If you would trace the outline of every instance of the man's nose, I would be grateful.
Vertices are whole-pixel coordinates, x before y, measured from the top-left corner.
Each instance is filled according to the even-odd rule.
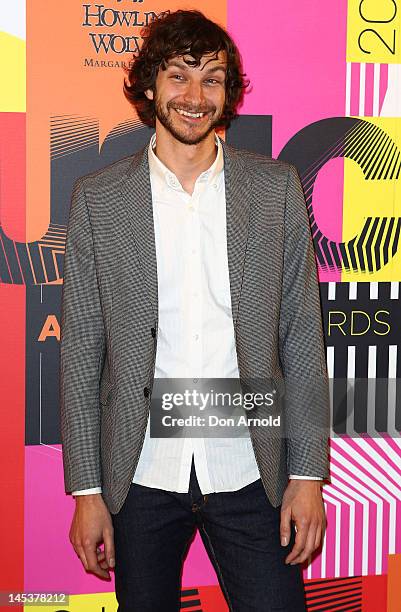
[[[201,105],[204,100],[204,94],[201,82],[189,81],[189,82],[185,91],[184,98],[187,103],[194,105]]]

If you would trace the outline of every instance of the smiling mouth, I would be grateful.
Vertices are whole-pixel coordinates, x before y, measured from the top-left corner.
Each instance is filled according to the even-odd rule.
[[[202,119],[203,117],[208,115],[208,112],[202,112],[192,113],[179,108],[177,108],[173,109],[179,114],[184,117],[185,117],[196,120]]]

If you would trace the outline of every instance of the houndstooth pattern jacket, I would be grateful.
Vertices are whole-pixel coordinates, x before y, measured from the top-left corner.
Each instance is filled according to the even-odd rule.
[[[60,370],[60,400],[65,492],[100,486],[106,504],[112,514],[120,511],[129,490],[143,444],[154,377],[158,322],[158,283],[150,180],[146,145],[138,152],[77,180],[74,185],[67,231],[61,313]],[[279,428],[267,435],[264,427],[248,426],[264,489],[272,505],[279,507],[290,473],[328,478],[328,447],[329,395],[316,265],[304,196],[296,168],[291,164],[229,146],[222,140],[226,189],[227,245],[232,310],[240,379],[246,381],[271,379],[279,397],[285,432]]]

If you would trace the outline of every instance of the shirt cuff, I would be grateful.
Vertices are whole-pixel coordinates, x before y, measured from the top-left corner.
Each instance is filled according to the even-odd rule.
[[[289,475],[288,478],[290,479],[309,480],[323,480],[323,478],[319,477],[308,476],[294,475]]]
[[[97,494],[102,492],[102,491],[101,487],[93,487],[95,488],[91,488],[83,490],[74,491],[72,492],[72,496],[76,496],[92,494]]]

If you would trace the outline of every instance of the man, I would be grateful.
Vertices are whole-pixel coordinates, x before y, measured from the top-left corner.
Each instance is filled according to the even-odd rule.
[[[125,84],[125,93],[145,123],[156,128],[150,143],[139,152],[75,182],[66,241],[61,330],[61,419],[66,492],[72,492],[77,500],[69,538],[86,569],[105,579],[114,567],[119,611],[179,610],[181,565],[197,527],[213,564],[229,608],[234,611],[305,610],[300,566],[321,543],[325,523],[320,481],[328,476],[327,441],[322,435],[328,417],[327,380],[316,269],[304,198],[297,172],[292,165],[228,146],[214,131],[230,125],[246,86],[237,48],[225,31],[196,11],[179,11],[159,17],[144,32],[144,43]],[[201,378],[236,378],[245,381],[274,379],[276,392],[285,378],[287,389],[281,415],[287,420],[286,434],[271,435],[262,427],[252,426],[243,438],[154,438],[149,435],[149,405],[155,378]],[[308,380],[322,381],[323,394],[317,399]],[[291,378],[304,384],[287,384]]]

